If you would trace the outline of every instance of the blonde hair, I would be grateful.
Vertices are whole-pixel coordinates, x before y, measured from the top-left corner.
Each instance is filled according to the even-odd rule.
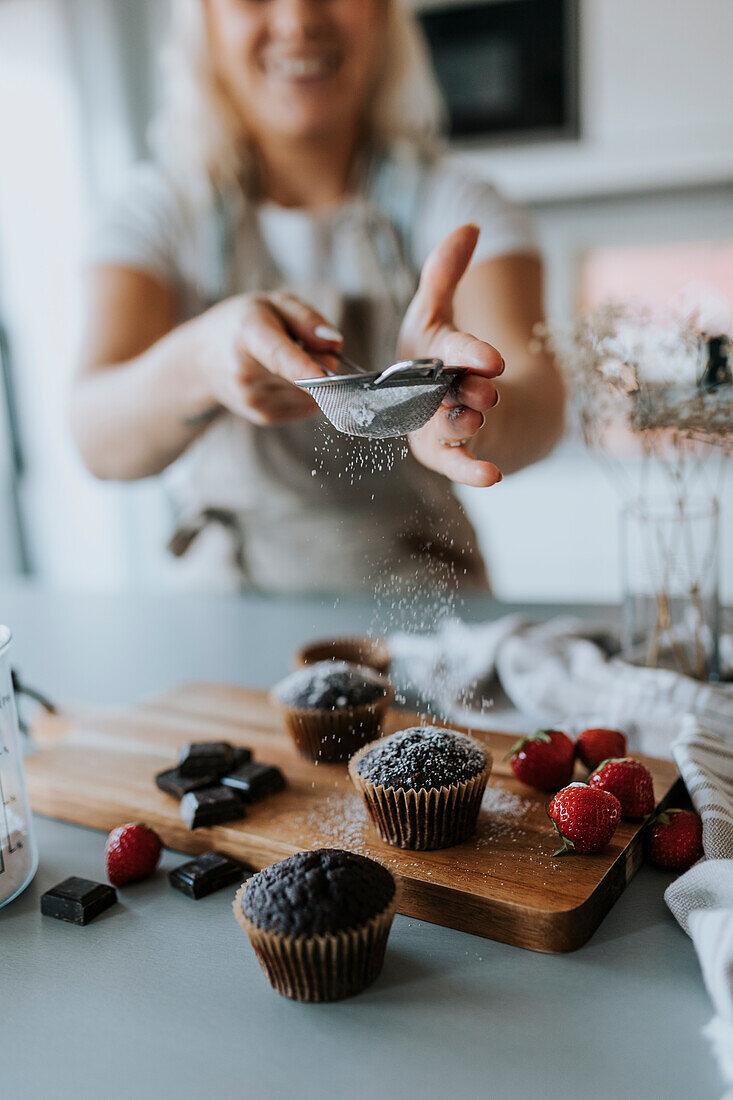
[[[171,0],[170,32],[161,56],[162,82],[160,107],[152,121],[149,136],[152,153],[193,199],[207,197],[212,187],[240,187],[247,179],[248,159],[245,134],[236,111],[217,81],[210,56],[203,0]],[[430,60],[427,45],[415,17],[402,6],[401,0],[388,0],[384,62],[368,118],[370,138],[378,147],[409,143],[420,148],[431,148],[436,144],[443,127],[445,109]]]

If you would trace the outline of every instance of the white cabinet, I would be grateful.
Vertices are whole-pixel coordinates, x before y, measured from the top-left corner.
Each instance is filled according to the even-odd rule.
[[[577,141],[463,148],[457,153],[483,175],[497,182],[509,195],[529,202],[717,182],[733,178],[733,0],[580,0],[580,84],[581,138]]]

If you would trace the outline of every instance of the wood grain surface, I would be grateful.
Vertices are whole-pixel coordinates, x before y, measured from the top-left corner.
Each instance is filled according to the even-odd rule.
[[[489,748],[495,760],[475,836],[459,846],[431,852],[415,852],[392,848],[378,838],[343,765],[315,765],[298,757],[265,692],[238,687],[204,683],[185,685],[146,704],[127,710],[73,710],[39,718],[33,731],[39,750],[26,761],[31,806],[40,814],[105,831],[129,820],[143,820],[158,831],[167,847],[191,854],[216,849],[236,856],[258,869],[302,849],[329,846],[360,852],[384,863],[401,881],[399,910],[405,914],[518,946],[549,952],[573,951],[587,941],[640,865],[642,854],[642,826],[623,821],[605,853],[551,857],[558,844],[544,807],[548,797],[517,782],[503,758],[517,734],[466,730]],[[280,766],[288,781],[288,789],[249,808],[245,820],[190,832],[182,821],[177,801],[156,788],[154,774],[175,764],[179,747],[190,740],[224,740],[250,747],[258,760]],[[640,757],[652,772],[657,803],[668,804],[679,775],[673,762]],[[392,710],[385,733],[417,723],[416,716]]]

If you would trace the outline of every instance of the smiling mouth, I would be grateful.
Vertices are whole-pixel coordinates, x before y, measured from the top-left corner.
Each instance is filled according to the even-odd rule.
[[[294,82],[308,82],[320,80],[330,77],[340,68],[341,59],[337,54],[332,53],[318,55],[282,56],[274,55],[266,58],[263,65],[265,73],[278,79]]]

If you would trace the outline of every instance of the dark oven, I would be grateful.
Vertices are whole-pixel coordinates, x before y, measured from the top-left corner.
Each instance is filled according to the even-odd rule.
[[[517,139],[575,137],[578,133],[577,89],[578,79],[578,0],[454,0],[418,0],[416,7],[429,44],[437,74],[449,109],[451,136]]]

